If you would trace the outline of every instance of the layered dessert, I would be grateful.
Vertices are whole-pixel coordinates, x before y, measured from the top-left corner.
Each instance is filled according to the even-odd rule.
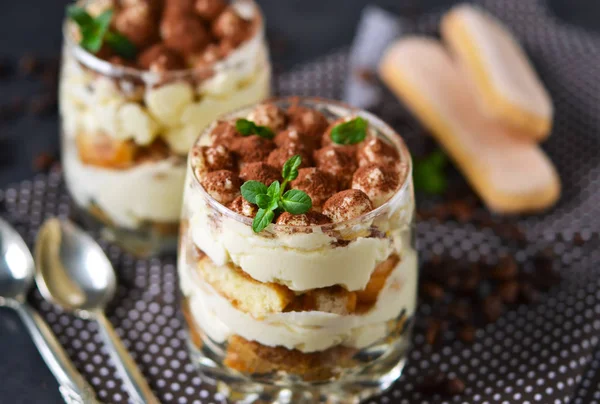
[[[176,241],[188,151],[202,130],[219,115],[266,98],[270,90],[270,66],[264,38],[262,15],[252,0],[227,1],[223,0],[94,0],[68,8],[60,88],[60,110],[62,122],[64,171],[68,188],[76,203],[110,229],[159,241],[163,235]]]
[[[400,366],[408,343],[408,325],[416,305],[417,258],[412,239],[413,199],[410,156],[400,137],[374,115],[325,100],[292,98],[275,100],[236,112],[208,126],[190,151],[185,191],[178,268],[184,300],[183,307],[202,374],[270,383],[323,383],[359,377],[378,379]]]

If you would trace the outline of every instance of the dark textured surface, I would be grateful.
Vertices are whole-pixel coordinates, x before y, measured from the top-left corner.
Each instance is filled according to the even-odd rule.
[[[273,40],[273,62],[284,69],[322,54],[350,42],[361,8],[367,2],[358,0],[332,1],[262,0],[268,20],[269,35]],[[61,403],[56,390],[56,385],[17,318],[10,312],[0,308],[0,403]],[[0,3],[0,54],[15,59],[25,50],[46,56],[56,55],[60,47],[59,27],[65,1],[10,2],[5,0]],[[32,159],[38,152],[56,149],[57,133],[55,118],[35,119],[26,117],[15,122],[0,124],[0,183],[3,187],[10,182],[32,177]],[[594,30],[600,14],[589,0],[569,1],[551,1],[552,7],[558,17],[573,25],[583,25]],[[14,82],[0,81],[0,97],[3,102],[18,94],[33,92],[35,84],[25,78]],[[402,2],[405,12],[414,12],[409,4],[418,4],[417,11],[423,11],[451,2],[442,0],[420,1],[399,1],[376,2],[392,7]],[[584,103],[591,89],[583,87],[570,114],[560,114],[565,120],[557,124],[565,128],[574,117],[588,118],[594,112],[588,109],[580,116],[576,105]],[[590,47],[584,47],[585,52],[573,51],[570,56],[581,59],[588,74],[592,74],[598,65],[590,55]],[[568,66],[557,60],[555,66],[546,67],[546,79],[552,82],[553,74],[559,73],[564,80],[569,78]],[[18,229],[31,240],[36,229],[24,225]],[[586,268],[598,268],[597,257],[584,262]],[[20,216],[27,217],[31,206],[23,206]],[[584,404],[592,401],[583,392],[579,396]],[[575,256],[573,263],[581,264],[581,257]],[[19,205],[15,203],[13,212],[19,212]],[[204,404],[211,400],[200,397],[200,401]],[[580,378],[570,382],[575,385],[580,383]],[[577,74],[573,73],[572,81],[577,82]],[[322,74],[331,75],[331,71],[323,70]],[[509,402],[522,401],[512,397]],[[593,385],[586,390],[598,390]],[[569,391],[574,391],[576,386],[570,386]],[[339,9],[343,3],[343,14]],[[591,366],[591,372],[598,367]],[[556,148],[553,153],[561,153]],[[432,231],[426,228],[420,231]]]

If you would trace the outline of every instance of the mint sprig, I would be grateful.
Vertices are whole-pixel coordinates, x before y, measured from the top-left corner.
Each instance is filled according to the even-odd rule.
[[[448,162],[447,156],[442,151],[438,149],[421,159],[415,162],[413,170],[413,178],[415,189],[429,194],[436,195],[443,194],[448,187],[445,169]]]
[[[254,122],[247,119],[237,119],[235,126],[237,131],[244,136],[255,135],[268,139],[272,139],[275,137],[275,133],[267,126],[256,125]]]
[[[112,9],[106,10],[95,18],[90,15],[84,8],[74,5],[69,5],[66,10],[68,17],[79,26],[82,37],[80,43],[81,46],[92,53],[96,53],[101,49],[103,44],[105,43],[118,54],[123,57],[129,59],[135,58],[137,50],[133,44],[124,36],[116,32],[110,30],[110,25],[114,13]]]
[[[253,221],[252,226],[253,231],[258,233],[267,227],[273,221],[276,212],[284,211],[294,214],[302,214],[308,212],[312,207],[312,199],[304,192],[299,190],[293,189],[284,192],[288,183],[298,177],[298,169],[301,163],[301,158],[298,154],[285,161],[282,171],[283,182],[275,181],[268,187],[264,184],[258,181],[248,181],[243,184],[241,188],[241,192],[244,199],[253,204],[257,205],[259,209]]]
[[[344,145],[351,145],[356,144],[365,140],[367,135],[368,121],[361,117],[358,117],[351,120],[339,124],[332,128],[330,136],[332,141],[337,144]]]

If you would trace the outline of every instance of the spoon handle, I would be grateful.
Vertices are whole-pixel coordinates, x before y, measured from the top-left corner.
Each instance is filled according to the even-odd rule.
[[[77,370],[47,324],[38,313],[27,304],[19,304],[15,308],[20,317],[30,333],[35,344],[40,354],[59,383],[59,390],[67,404],[89,404],[98,403],[95,397],[94,391]]]
[[[154,395],[141,372],[123,344],[120,338],[107,318],[104,313],[100,311],[95,313],[95,317],[100,326],[99,328],[100,334],[104,340],[110,355],[116,367],[120,373],[132,399],[137,404],[159,404],[158,400]]]

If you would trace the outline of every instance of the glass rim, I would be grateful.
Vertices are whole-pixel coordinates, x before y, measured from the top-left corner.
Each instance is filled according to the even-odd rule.
[[[298,103],[309,107],[324,106],[347,112],[339,117],[357,115],[367,119],[370,125],[383,134],[399,153],[401,162],[406,162],[408,166],[403,172],[401,183],[392,197],[376,208],[366,213],[351,219],[333,223],[309,225],[286,225],[271,223],[265,230],[272,227],[275,231],[280,230],[285,232],[296,229],[320,229],[329,230],[351,226],[374,219],[379,216],[405,196],[412,191],[412,171],[413,167],[412,158],[404,140],[393,128],[371,112],[355,107],[343,102],[320,97],[304,96],[285,96],[281,97],[273,97],[266,99],[259,103],[248,105],[220,116],[204,129],[194,143],[189,153],[191,153],[194,146],[199,144],[200,140],[211,131],[217,122],[234,118],[260,104],[270,102],[278,104],[292,103]],[[251,227],[254,219],[235,212],[216,200],[205,190],[196,174],[196,170],[190,169],[194,183],[212,208],[224,215],[236,221]],[[191,167],[191,159],[188,154],[188,166]]]
[[[125,76],[129,78],[139,79],[144,82],[150,82],[170,80],[181,78],[186,78],[193,74],[199,74],[213,72],[216,66],[222,66],[216,70],[223,71],[232,69],[246,61],[238,61],[234,63],[227,63],[227,58],[214,62],[205,66],[188,68],[163,72],[156,72],[135,67],[124,66],[115,64],[100,58],[83,48],[75,40],[69,31],[73,23],[66,17],[63,22],[62,28],[62,32],[64,44],[68,47],[77,61],[81,63],[86,67],[97,73],[110,77],[118,77]],[[233,0],[230,4],[239,3],[246,3],[251,5],[256,13],[257,21],[257,28],[253,35],[236,47],[234,51],[238,50],[253,41],[264,37],[265,26],[263,13],[260,7],[255,0]],[[83,3],[90,3],[94,0],[87,0]]]

